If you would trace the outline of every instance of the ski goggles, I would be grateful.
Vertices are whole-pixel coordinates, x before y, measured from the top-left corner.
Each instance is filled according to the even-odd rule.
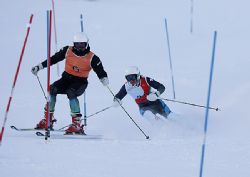
[[[137,80],[138,75],[136,74],[133,74],[125,76],[126,80],[130,82],[130,81],[134,81]]]
[[[87,42],[74,42],[74,47],[77,48],[86,48],[87,46]]]

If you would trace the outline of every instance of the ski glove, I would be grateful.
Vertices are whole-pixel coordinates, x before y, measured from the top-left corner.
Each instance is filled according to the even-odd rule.
[[[116,107],[117,107],[122,104],[121,100],[115,97],[114,97],[113,101],[113,105],[111,106]]]
[[[158,90],[157,92],[153,92],[148,95],[147,96],[147,100],[152,101],[157,101],[155,100],[159,99],[160,93]]]
[[[43,67],[41,63],[36,66],[32,67],[31,72],[36,76],[39,70],[43,69]]]
[[[104,86],[108,86],[109,84],[109,82],[108,77],[104,77],[100,79],[100,80],[103,85]]]

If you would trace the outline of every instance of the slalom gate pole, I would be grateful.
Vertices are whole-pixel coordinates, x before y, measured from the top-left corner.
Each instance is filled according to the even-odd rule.
[[[46,123],[45,140],[47,140],[50,136],[50,103],[50,72],[51,56],[50,58],[51,50],[51,38],[52,20],[52,10],[47,10],[47,99],[46,110],[47,108]]]
[[[175,90],[174,77],[173,72],[172,61],[171,54],[170,45],[169,36],[168,29],[167,20],[165,17],[165,23],[166,35],[167,39],[168,51],[169,56],[170,68],[171,74],[172,84],[173,96],[174,100],[176,98],[175,95]]]
[[[80,22],[81,28],[81,32],[84,32],[83,23],[83,16],[84,15],[80,14]]]
[[[86,128],[87,125],[87,108],[86,95],[86,91],[85,89],[84,96],[84,123],[83,123]],[[83,16],[84,15],[80,14],[80,22],[81,32],[84,32],[83,23]]]
[[[191,35],[193,32],[193,18],[194,4],[194,0],[190,0],[190,31]]]
[[[45,98],[46,101],[47,99],[47,98],[45,94],[45,92],[43,88],[39,78],[37,74],[36,76],[38,81],[41,89]]]
[[[209,107],[201,105],[191,103],[180,101],[170,99],[162,98],[160,97],[161,100],[166,100],[167,101],[174,102],[178,103],[185,104],[193,106],[205,108],[212,109],[216,111],[220,111],[220,109],[218,108]]]
[[[85,117],[88,118],[100,113],[103,112],[108,109],[112,107],[113,106],[109,106],[105,108],[92,114],[88,116]],[[67,126],[65,126],[59,129],[59,130],[63,130],[65,128],[69,126],[68,124]],[[80,119],[80,121],[84,120],[85,118],[84,119]]]
[[[203,175],[204,158],[205,154],[206,139],[208,123],[209,111],[208,107],[209,107],[210,102],[210,98],[212,85],[213,73],[214,63],[215,55],[215,51],[217,35],[217,31],[215,31],[214,34],[213,48],[212,55],[211,63],[210,68],[210,72],[209,83],[208,90],[206,107],[207,107],[205,115],[204,132],[202,148],[202,151],[200,165],[200,172],[199,177],[202,177]]]
[[[56,18],[54,0],[52,0],[52,5],[53,15],[54,27],[54,31],[55,39],[54,37],[55,41],[55,43],[56,53],[58,51],[57,46],[58,46],[57,43],[57,37],[56,22]],[[60,76],[60,72],[59,63],[57,63],[57,72],[58,78]]]
[[[12,98],[14,91],[14,90],[18,76],[20,68],[24,53],[30,30],[31,24],[32,24],[33,14],[31,14],[27,28],[26,35],[22,49],[21,54],[19,60],[19,61],[15,75],[11,91],[11,95],[10,95],[6,110],[4,120],[0,134],[0,145],[1,145],[4,132],[6,122],[7,122],[8,115],[12,99]]]
[[[132,121],[136,126],[143,134],[146,138],[147,139],[149,139],[149,136],[145,134],[145,133],[134,120],[125,109],[121,104],[120,102],[119,104],[120,106],[127,115]],[[114,98],[115,96],[114,94],[108,85],[107,87],[108,89],[113,96]]]
[[[87,124],[87,109],[86,96],[86,91],[85,89],[84,96],[84,125],[86,128]]]

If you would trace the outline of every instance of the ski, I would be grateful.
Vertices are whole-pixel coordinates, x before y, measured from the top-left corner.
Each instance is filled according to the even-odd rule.
[[[76,134],[64,134],[65,132],[65,130],[59,129],[54,129],[49,131],[53,132],[55,133],[50,134],[50,137],[60,139],[66,138],[71,139],[101,139],[102,137],[102,135],[92,135],[86,134],[88,135]],[[35,131],[35,134],[40,137],[45,137],[46,134],[45,130],[41,129],[29,128],[17,128],[17,127],[12,125],[11,127],[10,125],[11,129],[21,132],[24,131]]]
[[[44,131],[46,130],[31,128],[17,128],[17,127],[12,125],[11,127],[10,125],[11,129],[18,131]],[[58,129],[52,129],[49,131],[63,132],[64,132],[64,130]]]
[[[45,136],[45,134],[40,132],[36,132],[36,135],[39,136]]]
[[[86,135],[78,134],[53,134],[55,133],[49,135],[51,136],[49,137],[59,139],[65,139],[63,138],[68,139],[102,139],[102,135],[94,135],[84,134]],[[36,133],[37,136],[41,137],[45,137],[45,133],[38,131]]]

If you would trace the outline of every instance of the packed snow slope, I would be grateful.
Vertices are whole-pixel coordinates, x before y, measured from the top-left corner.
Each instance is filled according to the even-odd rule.
[[[212,52],[213,34],[216,29],[218,33],[215,58],[214,76],[212,85],[211,106],[221,108],[218,112],[210,110],[209,115],[206,149],[204,165],[204,177],[249,177],[250,155],[250,122],[249,118],[250,82],[250,55],[249,51],[250,41],[249,0],[243,0],[213,0],[193,1],[193,18],[191,12],[191,1],[173,0],[55,0],[57,38],[58,42],[56,47],[54,40],[54,32],[52,42],[52,53],[66,45],[71,45],[74,34],[80,31],[80,13],[84,18],[84,31],[89,35],[91,48],[101,59],[110,79],[110,87],[115,94],[125,81],[124,72],[127,66],[135,65],[139,67],[143,75],[149,76],[163,83],[167,88],[161,97],[173,99],[173,93],[164,19],[167,18],[175,86],[176,100],[205,105],[207,96],[209,73]],[[17,132],[9,128],[10,124],[25,128],[34,127],[43,115],[43,108],[45,101],[42,91],[35,76],[30,73],[31,67],[46,59],[46,10],[53,8],[50,0],[9,0],[1,2],[0,11],[0,41],[1,55],[0,86],[1,93],[0,106],[0,122],[2,127],[3,120],[24,38],[29,17],[33,12],[34,18],[19,75],[16,85],[0,152],[0,177],[8,177],[42,177],[46,176],[57,177],[78,177],[82,176],[91,177],[167,177],[193,177],[199,175],[199,170],[205,113],[205,109],[171,102],[166,102],[174,113],[168,120],[153,120],[149,121],[141,117],[133,100],[128,95],[123,101],[123,105],[131,116],[151,139],[146,139],[121,108],[111,108],[88,119],[87,133],[102,135],[102,139],[92,139],[66,138],[62,136],[52,138],[47,142],[42,138],[38,137],[32,132]],[[103,87],[93,71],[89,78],[89,85],[86,91],[87,97],[87,114],[89,115],[111,105],[113,98],[108,89]],[[58,94],[55,116],[59,121],[54,128],[60,128],[70,123],[70,112],[67,97]],[[37,74],[46,90],[46,70],[42,70]],[[52,83],[58,79],[56,66],[52,66],[51,77]],[[190,33],[190,27],[191,17],[193,21],[193,33]],[[64,62],[60,62],[60,74],[64,69]],[[80,97],[82,111],[83,109],[83,97]]]

